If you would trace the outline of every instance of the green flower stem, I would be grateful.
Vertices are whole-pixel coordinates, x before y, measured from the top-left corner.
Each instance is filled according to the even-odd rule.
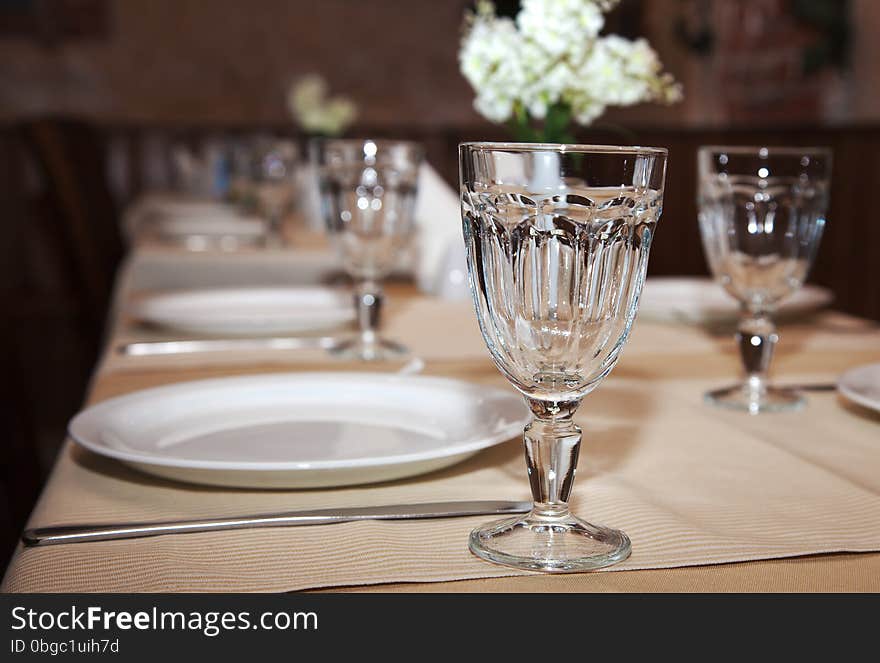
[[[549,107],[543,122],[536,122],[521,103],[517,102],[514,106],[514,117],[509,121],[508,126],[515,139],[520,142],[555,143],[573,143],[575,140],[570,130],[572,119],[571,107],[567,104],[559,102]]]

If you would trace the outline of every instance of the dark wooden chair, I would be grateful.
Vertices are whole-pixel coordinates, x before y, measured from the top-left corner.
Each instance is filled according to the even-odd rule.
[[[0,512],[0,563],[6,557],[29,513],[44,476],[63,438],[67,421],[80,406],[91,370],[98,354],[115,272],[124,251],[114,205],[108,190],[102,135],[86,124],[68,120],[42,119],[20,125],[0,127],[0,202],[4,211],[0,225],[0,359],[3,383],[0,388]]]
[[[46,186],[46,194],[53,213],[53,241],[72,278],[72,287],[86,325],[96,341],[100,338],[116,271],[124,249],[114,202],[109,191],[103,138],[99,132],[87,124],[73,120],[41,119],[26,124],[21,128],[25,143],[35,158]]]

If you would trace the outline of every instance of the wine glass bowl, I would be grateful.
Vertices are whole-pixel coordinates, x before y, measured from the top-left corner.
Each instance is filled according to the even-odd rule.
[[[635,318],[654,230],[662,208],[666,150],[654,148],[502,143],[467,143],[460,146],[462,217],[470,282],[480,329],[497,368],[524,396],[535,418],[524,432],[527,467],[535,506],[528,516],[504,520],[472,532],[469,548],[481,558],[515,567],[548,571],[573,571],[599,568],[628,557],[631,543],[623,532],[590,524],[570,514],[568,504],[582,435],[572,418],[582,398],[599,385],[617,361]]]
[[[355,282],[355,305],[358,312],[359,334],[335,347],[334,352],[359,359],[374,360],[398,356],[406,353],[406,349],[398,343],[381,338],[378,334],[379,317],[383,298],[381,282],[396,265],[399,257],[412,240],[414,228],[414,212],[419,168],[423,159],[423,151],[420,145],[403,141],[390,141],[329,139],[316,144],[319,155],[319,181],[323,214],[329,235],[345,269]]]
[[[700,230],[709,266],[718,283],[740,303],[742,313],[737,336],[746,376],[742,384],[709,392],[706,400],[717,405],[756,413],[798,408],[804,404],[803,398],[794,391],[769,386],[767,372],[778,337],[772,318],[779,302],[799,288],[805,280],[818,248],[824,228],[831,166],[831,151],[820,148],[784,148],[703,146],[698,153],[699,187],[698,201]]]

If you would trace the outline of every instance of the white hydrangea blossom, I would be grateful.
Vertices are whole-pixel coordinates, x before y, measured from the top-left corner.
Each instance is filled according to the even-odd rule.
[[[618,37],[610,37],[596,42],[589,55],[578,70],[572,84],[572,90],[577,95],[591,97],[607,105],[631,105],[649,97],[650,90],[647,76],[634,75],[629,72],[628,52],[632,43]]]
[[[604,15],[618,0],[524,0],[515,22],[510,19],[497,17],[490,2],[481,2],[463,39],[459,56],[461,71],[476,91],[475,108],[493,122],[504,122],[525,111],[531,119],[542,120],[554,104],[566,103],[578,124],[590,124],[610,105],[630,105],[645,101],[675,102],[681,98],[681,90],[670,75],[662,73],[662,66],[656,53],[644,38],[633,41],[615,35],[599,36],[604,24]]]
[[[604,17],[598,3],[579,0],[523,0],[521,10],[515,20],[520,32],[524,37],[537,43],[546,51],[556,57],[568,55],[575,58],[582,57],[604,25]]]
[[[461,71],[477,92],[475,106],[479,112],[492,121],[503,122],[511,116],[517,92],[526,82],[521,59],[517,54],[522,44],[522,38],[512,20],[504,18],[493,18],[493,20],[479,20],[475,22],[460,52]]]
[[[357,108],[351,100],[343,97],[327,98],[327,84],[321,76],[312,74],[304,77],[292,85],[288,91],[287,100],[288,109],[300,126],[308,133],[331,136],[340,135],[352,123],[357,114]]]

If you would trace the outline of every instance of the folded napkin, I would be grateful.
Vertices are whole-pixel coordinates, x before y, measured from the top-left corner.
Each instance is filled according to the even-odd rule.
[[[308,228],[313,232],[325,232],[326,225],[321,206],[317,165],[311,162],[305,162],[300,165],[295,174],[295,184],[296,190],[295,205],[299,214],[304,220]]]
[[[419,172],[418,191],[415,214],[418,231],[416,240],[418,261],[415,270],[417,283],[421,291],[451,299],[460,299],[469,297],[466,275],[465,249],[462,235],[459,196],[426,161]]]

